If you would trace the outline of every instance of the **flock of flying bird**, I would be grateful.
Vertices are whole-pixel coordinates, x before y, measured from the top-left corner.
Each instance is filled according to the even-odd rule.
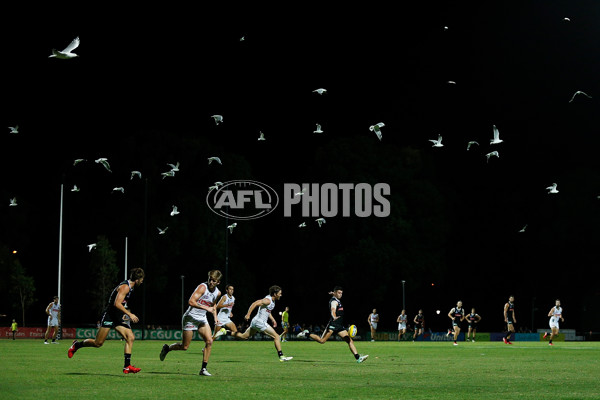
[[[80,44],[80,40],[77,36],[70,44],[61,51],[53,49],[49,58],[65,59],[71,59],[79,56],[74,51]],[[179,172],[180,165],[178,161],[176,164],[167,164],[171,169],[161,174],[163,179],[170,177],[174,177],[176,172]],[[374,133],[381,142],[382,139],[382,128],[386,126],[382,121],[369,127],[369,130]],[[493,125],[493,137],[490,141],[490,145],[496,145],[503,142],[499,136],[499,131],[495,125]],[[94,162],[104,167],[108,172],[112,172],[107,158],[98,158]],[[440,148],[444,146],[442,143],[442,135],[438,135],[438,139],[428,139],[433,143],[432,147]],[[579,94],[590,99],[592,97],[582,91],[576,91],[568,102],[572,103]],[[499,158],[499,152],[495,150],[485,154],[488,164],[491,157]],[[557,184],[554,183],[546,189],[550,195],[558,193]],[[219,157],[214,156],[208,158],[208,164],[215,163],[222,165],[222,162]],[[223,123],[223,115],[211,115],[216,125]],[[214,185],[209,187],[209,192],[213,190],[218,190],[224,183],[216,181]],[[140,171],[135,170],[131,172],[131,181],[136,177],[141,179],[142,175]],[[9,134],[19,134],[19,128],[17,124],[15,127],[9,127]],[[467,152],[473,146],[479,146],[478,141],[469,141],[467,144]],[[169,216],[175,216],[179,214],[177,206],[173,205]],[[323,88],[319,88],[312,91],[320,95],[326,94],[327,90]],[[320,134],[324,133],[320,124],[316,124],[316,128],[314,133]],[[320,228],[326,222],[324,218],[319,218],[315,220]],[[13,207],[17,206],[17,199],[14,197],[10,199],[9,206]],[[233,223],[226,227],[231,234],[238,223]],[[125,189],[122,187],[115,187],[111,191],[124,193]],[[166,233],[168,227],[163,228],[157,227],[159,234],[162,235]],[[257,141],[264,141],[266,138],[261,130]],[[84,159],[75,159],[73,166],[88,160]],[[87,245],[90,252],[96,247],[95,243]],[[75,184],[70,191],[77,192],[80,190]],[[305,188],[303,190],[295,194],[295,196],[303,196]],[[307,223],[303,222],[298,227],[305,228]],[[448,81],[448,84],[456,85],[456,81]],[[524,232],[527,226],[526,224],[519,232]],[[243,36],[239,41],[246,40]],[[569,22],[568,17],[563,20]],[[448,31],[448,26],[443,28]]]

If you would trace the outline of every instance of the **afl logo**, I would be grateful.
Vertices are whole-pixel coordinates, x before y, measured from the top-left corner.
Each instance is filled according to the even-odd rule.
[[[235,220],[246,220],[255,219],[266,216],[270,213],[277,207],[279,200],[277,193],[270,186],[256,181],[246,180],[227,181],[222,185],[212,188],[208,193],[206,201],[209,208],[218,215]]]

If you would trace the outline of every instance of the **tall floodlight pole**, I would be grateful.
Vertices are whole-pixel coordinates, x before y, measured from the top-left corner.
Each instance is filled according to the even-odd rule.
[[[145,178],[144,193],[144,207],[143,212],[144,212],[143,235],[143,267],[146,274],[148,274],[147,257],[148,236],[147,232],[148,206],[148,178]],[[146,321],[146,289],[147,285],[143,285],[142,290],[142,333],[144,338],[145,333]]]
[[[58,288],[57,295],[60,301],[62,299],[60,291],[61,283],[60,278],[62,274],[62,221],[63,199],[63,185],[61,182],[60,187],[60,214],[58,226]],[[61,323],[61,327],[58,328],[62,339],[62,321]]]
[[[63,184],[61,184],[60,197],[60,202],[59,237],[58,260],[58,289],[57,294],[60,300],[61,298],[61,279],[62,257],[62,237],[63,215]]]
[[[532,299],[532,303],[531,322],[531,332],[535,332],[535,312],[536,308],[535,307],[535,303],[536,297],[533,297]]]
[[[402,280],[402,307],[404,310],[406,309],[405,304],[405,280]]]
[[[185,314],[184,313],[184,277],[185,279],[184,275],[182,275],[180,276],[181,280],[181,290],[182,296],[181,311],[181,315]]]
[[[125,276],[124,279],[127,280],[128,278],[127,273],[128,275],[128,239],[129,238],[125,237],[125,253],[124,268],[124,272]]]

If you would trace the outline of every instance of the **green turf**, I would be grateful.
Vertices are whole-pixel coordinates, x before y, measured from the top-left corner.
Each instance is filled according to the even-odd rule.
[[[67,359],[67,341],[56,345],[44,345],[41,340],[0,340],[0,399],[92,399],[125,398],[136,399],[195,398],[262,399],[565,399],[600,399],[600,343],[586,342],[560,342],[551,347],[545,342],[518,342],[511,346],[496,342],[461,343],[456,347],[447,342],[356,342],[359,352],[371,356],[362,364],[356,364],[345,343],[333,341],[323,345],[313,342],[288,342],[283,344],[285,354],[295,358],[289,362],[279,363],[272,342],[216,342],[208,368],[213,377],[198,377],[202,356],[202,342],[193,342],[189,350],[169,353],[164,363],[157,358],[163,343],[158,341],[136,341],[131,363],[143,369],[137,375],[122,374],[123,346],[121,341],[108,341],[101,349],[83,348],[71,359]]]

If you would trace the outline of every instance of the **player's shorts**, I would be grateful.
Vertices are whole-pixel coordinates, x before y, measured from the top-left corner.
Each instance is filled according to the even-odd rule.
[[[266,330],[269,326],[265,321],[259,320],[255,318],[254,317],[251,321],[250,328],[251,328],[260,332],[262,332]]]
[[[470,323],[469,322],[468,327],[473,330],[477,329],[477,323]]]
[[[282,328],[285,329],[289,329],[290,326],[288,322],[282,322]]]
[[[452,322],[452,326],[455,327],[459,327],[460,329],[460,324],[459,326],[460,321],[457,320],[453,320]]]
[[[514,325],[514,321],[510,319],[508,319],[507,324],[508,325]]]
[[[416,330],[420,330],[424,328],[423,327],[422,324],[415,324],[414,327],[415,332]]]
[[[377,328],[378,323],[376,322],[371,322],[371,327],[376,330]]]
[[[407,328],[406,323],[399,323],[398,326],[398,330],[406,330]]]
[[[112,310],[105,310],[101,318],[100,323],[100,327],[107,328],[114,328],[117,326],[123,326],[131,330],[130,322],[130,318],[127,314],[123,313],[116,309]]]
[[[184,314],[182,321],[182,330],[187,331],[191,331],[196,330],[200,327],[209,324],[208,319],[207,321],[206,315],[197,317],[195,317],[189,314]]]
[[[218,326],[224,326],[230,323],[234,323],[230,320],[229,314],[219,313],[217,317],[218,317]]]
[[[53,318],[52,316],[48,316],[48,326],[53,327],[57,327],[59,325],[58,320],[58,318]]]
[[[339,332],[347,330],[345,329],[347,328],[343,326],[343,321],[337,320],[334,321],[330,320],[328,324],[326,329],[329,330],[333,331],[334,334],[338,334]]]
[[[554,328],[559,329],[559,319],[557,318],[551,318],[549,322],[549,324],[550,328]]]

